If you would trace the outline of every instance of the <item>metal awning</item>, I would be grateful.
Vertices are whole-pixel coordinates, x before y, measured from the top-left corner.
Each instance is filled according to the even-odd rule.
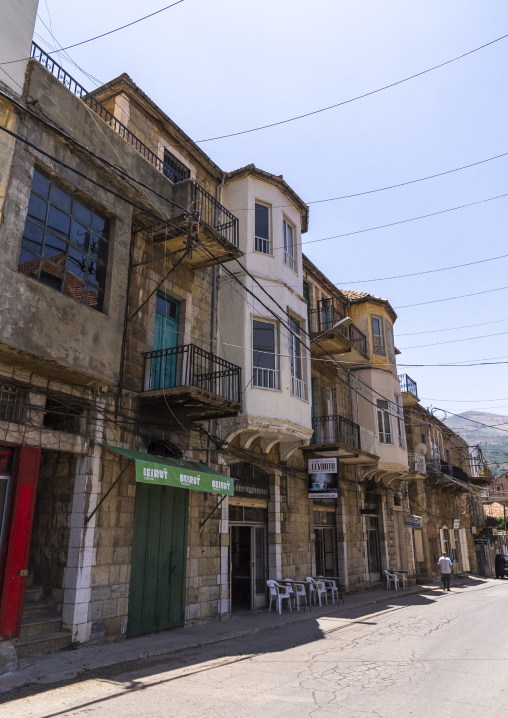
[[[100,446],[134,461],[136,481],[142,483],[164,485],[218,494],[229,495],[234,495],[234,479],[217,472],[201,462],[197,462],[159,457],[143,452],[103,444]]]

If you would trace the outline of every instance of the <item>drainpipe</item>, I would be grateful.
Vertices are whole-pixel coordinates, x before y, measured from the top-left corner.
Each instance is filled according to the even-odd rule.
[[[290,497],[289,476],[289,469],[286,465],[286,500],[287,508],[291,510],[293,509],[293,507],[290,501]]]
[[[210,353],[214,355],[215,349],[215,336],[216,314],[217,277],[217,265],[213,265],[211,309],[210,342]],[[207,457],[207,465],[210,465],[211,447],[211,443],[210,434],[212,434],[213,428],[213,421],[211,418],[208,423]],[[221,197],[221,189],[225,181],[225,175],[223,174],[221,183],[217,186],[216,197],[217,202],[219,202]],[[215,224],[217,224],[217,217],[218,211],[216,208]]]

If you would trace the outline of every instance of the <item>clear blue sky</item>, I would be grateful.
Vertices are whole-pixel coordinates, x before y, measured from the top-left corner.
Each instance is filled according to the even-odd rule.
[[[286,0],[186,0],[179,5],[137,25],[69,52],[78,65],[103,83],[125,72],[193,139],[198,140],[274,122],[345,100],[414,74],[508,33],[508,2],[495,0],[485,3],[444,0],[358,0],[354,2]],[[441,172],[508,151],[507,122],[508,38],[441,69],[368,98],[283,126],[200,145],[226,171],[252,162],[270,172],[281,174],[306,202],[373,189]],[[508,254],[506,235],[508,197],[474,207],[352,237],[308,244],[303,251],[339,286],[368,291],[388,299],[394,307],[508,286],[508,259],[417,277],[384,281],[362,281],[454,265]],[[402,351],[399,368],[417,381],[422,403],[460,411],[475,408],[508,415],[507,365],[460,368],[401,366],[459,362],[496,357],[508,362],[508,289],[473,297],[397,310],[396,344]],[[508,192],[508,157],[444,177],[358,198],[311,205],[310,226],[304,242],[415,217]],[[92,37],[163,7],[170,0],[86,0],[39,0],[39,17],[49,26],[49,10],[54,37],[64,46]],[[95,85],[62,56],[61,63],[90,90]],[[35,28],[45,48],[54,43],[39,19]],[[469,338],[501,332],[507,333],[480,339]]]

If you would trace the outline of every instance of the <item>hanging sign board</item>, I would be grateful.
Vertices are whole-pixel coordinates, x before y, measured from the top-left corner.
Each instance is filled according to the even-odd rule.
[[[474,543],[477,545],[488,545],[489,541],[488,538],[478,537],[474,537]]]
[[[308,459],[308,498],[338,498],[338,460],[335,456],[334,458],[318,459]]]
[[[405,525],[420,529],[422,528],[422,517],[414,515],[409,515],[405,522]]]
[[[105,447],[128,458],[134,460],[136,481],[141,483],[163,485],[195,490],[219,494],[234,495],[234,479],[215,471],[204,464],[187,460],[165,459],[142,452],[111,446]]]
[[[453,529],[460,529],[460,519],[453,519]]]

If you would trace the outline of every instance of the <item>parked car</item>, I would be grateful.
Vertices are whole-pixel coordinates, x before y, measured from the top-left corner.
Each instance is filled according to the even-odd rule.
[[[503,578],[508,575],[508,554],[497,554],[495,558],[495,570],[496,578]]]

